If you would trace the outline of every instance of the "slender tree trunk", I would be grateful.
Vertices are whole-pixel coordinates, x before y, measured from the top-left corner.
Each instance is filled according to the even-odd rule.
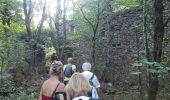
[[[163,0],[154,0],[154,21],[153,25],[154,29],[154,37],[153,42],[154,40],[153,55],[153,61],[155,62],[159,62],[159,63],[161,62],[162,50],[162,46],[164,34],[164,30],[163,15],[163,8],[164,10],[163,4]],[[151,79],[149,83],[149,93],[148,100],[156,100],[156,98],[158,90],[159,85],[158,76],[157,74],[151,76],[150,74]]]
[[[150,52],[148,44],[148,40],[147,27],[147,19],[146,6],[146,0],[143,0],[143,31],[145,38],[145,43],[146,57],[148,61],[152,60],[150,58]]]
[[[56,14],[55,25],[56,30],[59,32],[60,31],[59,26],[59,22],[61,14],[61,0],[57,0]]]
[[[66,24],[66,8],[67,10],[66,4],[66,0],[64,0],[63,7],[64,5],[63,14],[63,28],[64,40],[64,44],[61,51],[60,55],[60,59],[62,59],[64,51],[65,45],[66,47],[67,37]]]
[[[163,18],[163,8],[164,10],[163,5],[163,0],[155,0],[154,5],[155,11],[154,9],[155,13],[154,30],[154,46],[153,55],[154,55],[153,57],[154,61],[161,62],[162,50],[162,46],[164,34]]]
[[[34,50],[35,50],[33,46],[35,42],[33,39],[33,37],[31,27],[31,16],[33,9],[33,7],[32,0],[23,0],[23,7],[25,18],[25,25],[27,33],[28,38],[28,42],[30,43],[28,43],[30,47],[31,52],[31,56],[34,56],[30,58],[32,59],[29,59],[29,63],[28,76],[27,75],[28,79],[32,79],[31,78],[35,72],[34,73],[35,69],[35,61],[34,63],[35,59]]]
[[[30,25],[31,21],[30,16],[32,11],[30,10],[32,9],[31,6],[32,8],[31,4],[32,6],[31,0],[29,0],[29,7],[27,4],[27,0],[23,0],[23,6],[25,17],[25,23],[28,37],[29,41],[32,39],[32,33]]]
[[[110,0],[106,1],[106,5],[105,3],[103,8],[100,6],[101,0],[100,0],[96,2],[97,4],[97,9],[95,22],[93,22],[89,19],[88,18],[85,14],[83,10],[83,7],[80,7],[81,6],[77,4],[77,5],[80,9],[81,12],[84,18],[90,26],[92,28],[93,32],[92,35],[93,33],[92,42],[91,57],[92,59],[92,64],[95,68],[96,62],[96,57],[95,59],[96,49],[96,39],[97,37],[96,36],[98,31],[100,20],[100,18],[102,14],[110,2]]]
[[[138,77],[139,81],[138,79],[139,85],[139,89],[140,95],[140,99],[143,100],[143,92],[142,79],[141,75],[140,73]],[[139,60],[140,52],[139,54],[140,50],[139,44],[140,46],[139,41],[139,37],[137,32],[136,34],[136,40],[137,54],[137,59],[138,63],[140,59]],[[139,66],[138,68],[139,72],[141,70]]]
[[[53,23],[53,21],[51,17],[50,18],[49,25],[51,29],[51,30],[55,30],[55,32],[50,31],[52,32],[50,32],[50,36],[52,41],[52,43],[57,55],[60,57],[60,47],[59,49],[60,46],[58,38],[60,38],[61,34],[61,33],[60,29],[61,31],[60,26],[60,21],[62,13],[60,12],[62,12],[61,9],[61,0],[56,0],[57,3],[56,8],[56,13],[54,23],[55,29],[53,29],[52,21]]]
[[[30,22],[28,17],[26,17],[25,20],[25,22],[27,33],[29,40],[33,39],[32,38],[32,34],[30,26]]]
[[[94,30],[93,33],[92,44],[93,42],[92,47],[92,61],[94,68],[96,65],[96,56],[95,58],[96,52],[96,38],[97,30]]]
[[[1,66],[1,84],[3,81],[3,71],[4,63],[4,59],[2,57]]]

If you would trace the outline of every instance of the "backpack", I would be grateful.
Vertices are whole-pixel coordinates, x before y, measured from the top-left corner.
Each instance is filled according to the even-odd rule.
[[[73,65],[66,65],[64,72],[64,75],[67,77],[71,77],[73,73],[72,66]]]
[[[94,98],[92,98],[84,96],[79,96],[81,97],[77,97],[71,100],[98,100],[100,99]]]
[[[92,86],[91,90],[87,93],[88,97],[92,97],[92,90],[94,86],[94,84],[92,80],[93,80],[94,76],[94,73],[89,80],[89,84]]]
[[[64,92],[55,92],[52,98],[52,100],[62,100],[59,98],[64,98],[62,99],[67,100],[66,97],[66,93]]]
[[[63,99],[66,100],[66,93],[64,92],[56,92],[57,89],[60,83],[56,86],[56,87],[52,94],[52,100],[60,100],[61,97],[65,98]]]

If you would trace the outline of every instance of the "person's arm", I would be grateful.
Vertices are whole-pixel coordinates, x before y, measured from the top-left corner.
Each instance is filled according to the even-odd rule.
[[[68,91],[64,91],[66,92],[66,96],[67,100],[71,100],[71,99],[70,95]]]
[[[96,90],[97,94],[99,95],[101,95],[97,93],[101,93],[99,91],[100,84],[96,75],[94,77],[94,81],[93,79]]]
[[[59,100],[64,100],[64,96],[61,94],[59,94]]]
[[[66,65],[63,66],[63,72],[65,69]]]
[[[97,90],[100,86],[100,84],[97,77],[96,76],[95,74],[94,78],[95,88],[97,88]]]
[[[64,91],[66,94],[66,98],[67,100],[71,100],[71,95],[72,97],[71,93],[72,93],[70,90],[69,85],[66,85],[64,89]]]
[[[73,65],[72,68],[73,71],[76,72],[76,68],[77,69],[75,65]]]
[[[42,88],[41,88],[39,96],[39,100],[42,100]]]
[[[55,91],[64,92],[65,85],[62,83],[61,82],[58,88],[59,89]]]

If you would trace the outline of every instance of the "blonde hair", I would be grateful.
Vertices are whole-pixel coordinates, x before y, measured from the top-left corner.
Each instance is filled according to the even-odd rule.
[[[65,90],[67,94],[67,96],[70,96],[68,97],[70,100],[70,97],[76,97],[76,94],[83,92],[83,93],[87,94],[88,91],[90,91],[90,86],[88,82],[85,78],[81,73],[75,72],[77,73],[74,73],[68,83],[65,88]]]

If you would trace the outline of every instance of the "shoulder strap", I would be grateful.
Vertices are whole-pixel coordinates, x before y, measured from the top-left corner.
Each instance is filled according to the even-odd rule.
[[[71,66],[72,71],[71,69],[71,74],[75,73],[74,72],[73,67],[73,63]]]
[[[52,98],[55,93],[57,89],[60,84],[60,82],[59,82],[56,87],[52,94]]]
[[[93,74],[90,79],[91,81],[94,77],[94,74]]]

